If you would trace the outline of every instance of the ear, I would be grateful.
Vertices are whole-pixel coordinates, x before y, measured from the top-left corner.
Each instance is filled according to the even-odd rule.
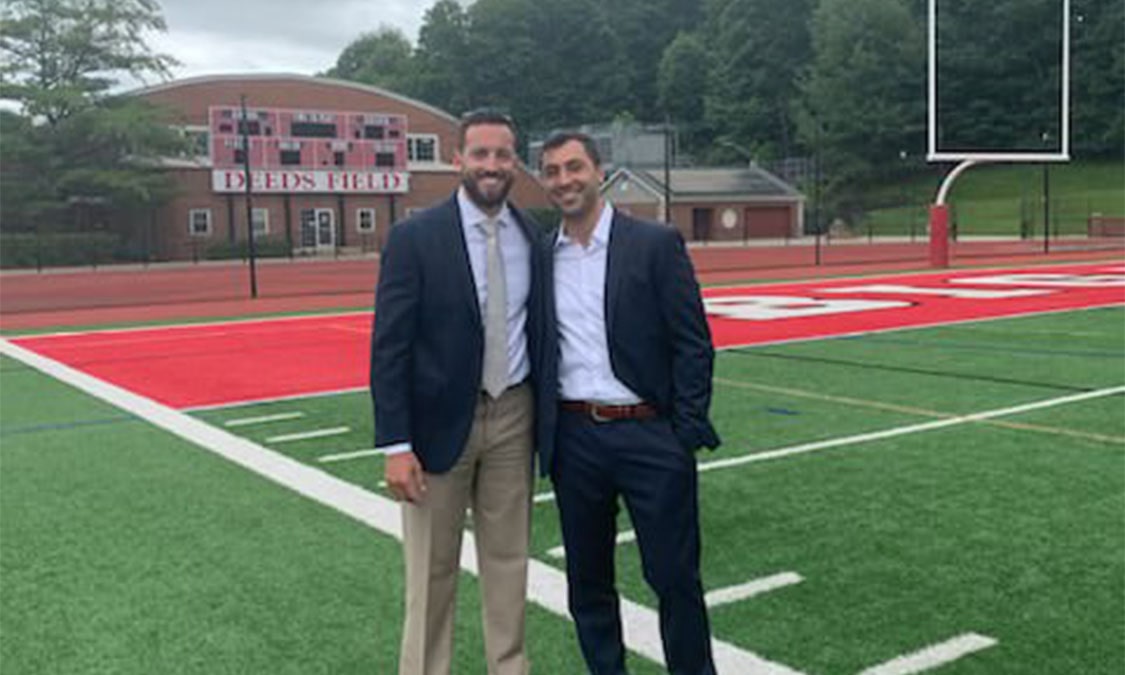
[[[452,161],[452,165],[459,170],[462,168],[463,164],[461,153],[459,149],[454,151]]]

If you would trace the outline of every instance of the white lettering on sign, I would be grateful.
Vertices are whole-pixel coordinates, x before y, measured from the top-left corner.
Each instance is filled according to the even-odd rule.
[[[885,284],[870,284],[872,285],[853,286],[824,289],[818,289],[817,293],[859,293],[882,294],[920,295],[944,297],[960,299],[1006,299],[1033,296],[1053,293],[1055,291],[1042,289],[982,289],[927,287],[919,287],[907,285]]]
[[[761,321],[818,316],[886,309],[899,309],[913,306],[912,302],[891,300],[833,299],[823,299],[795,296],[739,295],[705,298],[704,302],[707,313],[719,317],[742,320]]]
[[[1087,275],[1077,274],[1025,273],[951,279],[951,283],[981,285],[1040,286],[1070,288],[1091,287],[1095,288],[1116,287],[1125,287],[1125,274],[1091,274]]]
[[[328,171],[314,170],[251,170],[252,193],[364,193],[401,194],[409,191],[409,172]],[[213,170],[212,175],[212,190],[219,193],[245,192],[245,172],[233,170]]]

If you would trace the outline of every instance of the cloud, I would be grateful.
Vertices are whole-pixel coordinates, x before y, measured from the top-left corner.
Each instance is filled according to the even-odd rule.
[[[153,35],[147,40],[154,50],[174,56],[182,65],[172,70],[175,77],[210,74],[260,72],[291,72],[311,75],[328,69],[347,45],[363,33],[376,30],[383,25],[397,28],[414,41],[425,11],[435,0],[163,0],[163,13],[168,29],[166,33]]]

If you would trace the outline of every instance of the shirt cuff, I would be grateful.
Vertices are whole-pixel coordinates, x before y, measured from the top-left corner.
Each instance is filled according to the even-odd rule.
[[[396,455],[412,451],[412,445],[408,442],[400,442],[376,448],[376,449],[381,451],[384,456],[389,456]]]

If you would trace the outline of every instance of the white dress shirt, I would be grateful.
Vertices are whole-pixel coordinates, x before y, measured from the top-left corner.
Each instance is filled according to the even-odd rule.
[[[504,265],[507,300],[507,341],[509,385],[518,384],[528,377],[530,370],[526,331],[527,307],[531,281],[531,250],[530,243],[509,209],[506,203],[497,217],[499,242]],[[462,186],[457,193],[458,207],[481,315],[483,320],[487,295],[487,237],[481,225],[488,217],[466,194]],[[386,455],[393,455],[412,450],[411,443],[404,442],[378,448]]]
[[[530,370],[526,333],[527,305],[531,282],[531,249],[530,244],[506,203],[497,217],[499,243],[504,266],[507,302],[507,342],[509,385],[518,384],[528,377]],[[462,186],[458,191],[457,198],[463,229],[482,319],[484,315],[487,295],[487,237],[481,225],[488,217],[466,194]]]
[[[554,248],[554,280],[560,351],[558,375],[560,400],[579,400],[622,405],[639,403],[642,399],[615,377],[610,362],[605,314],[605,293],[608,250],[613,214],[612,205],[605,203],[587,248],[569,238],[561,226]]]

